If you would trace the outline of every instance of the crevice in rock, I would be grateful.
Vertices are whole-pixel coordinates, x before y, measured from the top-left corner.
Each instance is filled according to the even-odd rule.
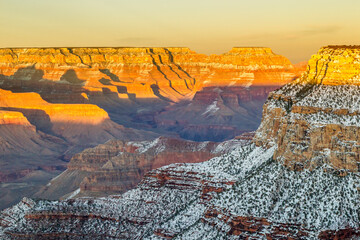
[[[67,48],[70,53],[78,57],[79,57],[80,60],[82,64],[86,65],[87,66],[89,67],[87,68],[91,68],[91,65],[84,63],[82,58],[80,58],[82,57],[77,54],[75,54],[71,48]]]
[[[182,94],[178,91],[172,86],[172,82],[167,76],[161,69],[160,67],[156,62],[155,58],[153,57],[154,53],[153,49],[151,47],[149,50],[151,54],[150,57],[152,58],[152,62],[153,64],[157,69],[163,76],[166,80],[168,80],[170,88],[174,90],[174,91],[182,96],[185,96]]]

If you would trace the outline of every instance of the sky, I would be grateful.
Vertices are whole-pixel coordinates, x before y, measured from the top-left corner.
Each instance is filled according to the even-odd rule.
[[[210,54],[220,54],[228,51],[235,46],[250,46],[271,47],[275,53],[286,56],[294,63],[307,60],[323,46],[332,44],[343,44],[360,45],[360,0],[231,0],[0,0],[0,48],[11,47],[91,47],[124,46],[147,47],[188,47],[199,53]]]

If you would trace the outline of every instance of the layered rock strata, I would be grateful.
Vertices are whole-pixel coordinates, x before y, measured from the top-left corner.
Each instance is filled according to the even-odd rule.
[[[83,196],[105,196],[122,193],[135,187],[141,180],[144,175],[151,170],[167,165],[175,163],[186,163],[203,162],[231,150],[242,144],[246,140],[233,140],[222,143],[206,142],[195,142],[169,138],[161,137],[151,141],[129,142],[118,140],[111,140],[94,148],[87,149],[81,153],[75,155],[71,160],[66,171],[52,181],[34,196],[49,199],[68,198],[72,192],[76,192],[76,197]]]
[[[40,187],[50,179],[66,169],[67,162],[73,154],[88,147],[92,147],[112,139],[137,140],[150,139],[158,136],[153,133],[126,128],[112,121],[104,110],[95,105],[87,104],[51,104],[42,99],[38,93],[16,93],[0,89],[0,186],[0,190],[3,194],[0,198],[0,209],[21,199],[23,195],[31,196],[40,189]]]
[[[275,54],[268,48],[235,48],[226,54],[208,56],[196,53],[187,48],[24,48],[16,49],[0,49],[0,108],[6,111],[22,114],[26,120],[21,118],[2,121],[18,121],[19,124],[1,124],[1,146],[7,156],[2,155],[1,181],[6,181],[5,189],[9,189],[11,183],[24,189],[26,184],[33,181],[26,177],[37,180],[40,176],[42,183],[61,170],[74,153],[81,151],[85,148],[95,146],[113,138],[139,140],[149,139],[158,135],[147,132],[132,130],[122,126],[146,130],[173,136],[180,135],[189,139],[218,141],[230,138],[244,131],[254,130],[260,111],[260,103],[251,107],[258,109],[257,113],[246,111],[237,106],[236,99],[249,94],[244,92],[242,86],[237,90],[215,96],[209,96],[210,103],[198,101],[202,93],[197,94],[195,102],[199,106],[197,119],[212,124],[195,124],[183,117],[175,117],[170,107],[167,115],[164,108],[173,102],[191,99],[197,91],[205,86],[224,86],[277,85],[285,83],[300,73],[286,58]],[[211,108],[215,100],[221,102],[224,97],[225,110],[200,115]],[[239,127],[233,124],[240,119],[247,123],[256,123]],[[192,113],[191,107],[182,112]],[[6,203],[11,197],[5,193]],[[176,126],[172,126],[174,118]],[[8,191],[1,187],[2,192]],[[0,208],[3,206],[0,198]],[[84,172],[79,178],[84,177]]]
[[[16,92],[37,92],[46,101],[51,103],[94,104],[105,110],[113,121],[126,127],[154,131],[161,134],[176,134],[191,140],[207,140],[220,141],[231,138],[245,131],[254,131],[260,121],[261,106],[268,92],[294,79],[303,72],[303,66],[294,66],[285,57],[275,54],[268,48],[248,48],[236,47],[226,54],[205,56],[186,48],[30,48],[0,49],[0,88]],[[224,110],[202,115],[216,100]],[[208,94],[218,86],[225,92],[219,96]],[[195,94],[195,108],[187,106]],[[201,97],[206,98],[208,103],[196,101]],[[261,101],[255,100],[261,91],[263,95]],[[187,112],[189,116],[177,113]],[[255,90],[246,91],[249,87]],[[250,110],[245,108],[251,104]],[[194,113],[197,117],[193,118]]]
[[[15,93],[0,89],[0,106],[4,109],[22,112],[32,124],[36,126],[38,130],[63,137],[68,143],[90,146],[102,143],[113,138],[124,138],[125,134],[134,135],[128,138],[136,139],[137,135],[141,140],[141,132],[137,133],[136,130],[130,130],[111,121],[106,111],[95,105],[87,104],[51,104],[42,99],[38,93]]]
[[[320,70],[322,64],[309,65],[307,74],[295,84],[290,84],[272,93],[264,108],[264,117],[252,143],[245,141],[243,145],[223,155],[201,163],[177,164],[167,166],[148,172],[138,187],[119,196],[94,199],[78,199],[63,201],[36,201],[25,199],[17,205],[2,212],[0,218],[0,234],[3,238],[50,237],[67,237],[80,238],[86,236],[97,238],[186,239],[349,239],[359,237],[359,197],[360,181],[357,169],[353,167],[357,160],[358,132],[359,124],[357,110],[358,85],[346,81],[339,86],[331,76],[334,69],[342,70],[351,78],[356,78],[358,73],[354,71],[350,75],[351,67],[358,69],[359,47],[324,47],[312,58],[329,59],[323,62],[326,70]],[[314,66],[319,72],[314,76],[330,80],[319,85],[319,79],[310,77]],[[335,61],[344,52],[351,53],[352,58],[346,58],[347,62]]]
[[[240,48],[236,47],[227,53],[220,55],[212,55],[208,56],[197,53],[187,48],[34,48],[0,49],[0,72],[4,80],[3,85],[8,88],[15,87],[25,90],[32,87],[27,83],[31,82],[36,85],[42,80],[41,84],[54,89],[53,97],[44,91],[45,100],[56,101],[67,90],[73,91],[73,101],[86,101],[87,96],[78,94],[82,92],[88,95],[93,95],[112,92],[120,98],[128,98],[134,100],[140,98],[157,98],[167,101],[176,101],[183,99],[191,98],[196,91],[204,86],[219,86],[238,85],[242,86],[257,85],[282,85],[290,81],[300,73],[285,57],[275,54],[268,48]]]
[[[276,144],[278,148],[274,155],[274,159],[295,170],[312,169],[327,163],[332,169],[343,171],[347,170],[357,172],[360,160],[360,130],[359,126],[360,120],[360,108],[359,104],[360,88],[359,72],[360,66],[360,47],[354,46],[350,47],[342,46],[328,46],[319,50],[318,54],[312,56],[306,72],[302,77],[280,89],[271,93],[264,107],[263,119],[255,138],[258,145],[266,145],[270,146]]]
[[[187,139],[191,139],[199,141],[211,140],[212,141],[223,141],[234,137],[243,133],[256,130],[261,120],[261,115],[262,107],[267,98],[270,91],[277,89],[277,86],[262,86],[240,87],[229,86],[225,87],[205,87],[196,93],[192,101],[188,102],[184,101],[165,108],[165,110],[155,116],[156,126],[169,130],[178,132],[181,137]]]

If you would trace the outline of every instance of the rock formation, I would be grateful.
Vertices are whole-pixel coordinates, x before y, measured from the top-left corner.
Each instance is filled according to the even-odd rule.
[[[22,112],[38,129],[62,137],[71,144],[81,144],[85,146],[90,146],[105,142],[110,139],[115,138],[124,139],[124,134],[134,135],[127,138],[136,139],[137,134],[139,136],[137,139],[141,139],[140,133],[136,133],[136,130],[129,130],[111,121],[106,111],[95,105],[87,104],[51,104],[45,101],[36,93],[14,93],[0,89],[0,106],[4,109],[9,109]]]
[[[41,132],[37,132],[35,126],[33,126],[21,112],[7,111],[0,110],[0,148],[1,154],[0,158],[1,160],[0,182],[8,182],[24,176],[30,172],[36,170],[40,165],[31,166],[34,162],[28,162],[24,164],[25,168],[21,167],[19,162],[21,158],[31,155],[35,155],[37,159],[40,157],[44,159],[41,164],[43,168],[50,167],[60,167],[65,168],[65,162],[55,160],[52,162],[48,160],[55,156],[60,157],[66,148],[65,142],[61,139]]]
[[[167,107],[160,113],[155,116],[155,121],[157,126],[168,130],[178,132],[181,137],[187,139],[192,139],[198,141],[203,141],[207,140],[216,141],[223,141],[234,137],[243,133],[256,130],[261,120],[261,115],[262,107],[268,96],[269,92],[278,88],[277,86],[259,86],[241,87],[228,86],[224,87],[205,87],[196,93],[192,101],[184,101]]]
[[[73,154],[86,148],[98,145],[110,139],[138,140],[148,139],[158,136],[153,133],[126,128],[112,121],[104,110],[95,105],[87,104],[52,104],[45,101],[36,93],[16,93],[0,89],[0,171],[0,183],[7,183],[0,186],[0,190],[3,194],[0,198],[0,209],[21,198],[20,190],[11,188],[20,185],[23,178],[23,184],[36,184],[31,188],[21,188],[28,195],[37,192],[42,185],[58,174],[60,170],[65,170],[67,162]],[[9,197],[19,190],[18,196]],[[13,190],[8,191],[9,187]]]
[[[15,181],[24,175],[34,174],[34,170],[46,165],[46,169],[61,170],[73,154],[111,139],[121,139],[144,140],[158,135],[147,131],[175,137],[179,136],[194,140],[211,140],[220,141],[231,138],[245,131],[254,131],[260,121],[260,107],[269,91],[299,75],[301,68],[295,67],[284,57],[274,54],[269,48],[236,48],[225,54],[208,56],[194,52],[187,48],[18,48],[14,49],[0,49],[0,109],[21,113],[28,123],[13,125],[1,125],[3,133],[1,146],[7,149],[7,156],[1,159],[16,159],[17,167],[9,172],[1,169],[3,181]],[[212,108],[216,100],[221,111],[203,113]],[[257,91],[245,91],[249,85],[254,85]],[[220,86],[223,93],[210,94]],[[30,153],[46,152],[50,154],[26,154],[26,150]],[[194,107],[189,103],[195,94]],[[147,132],[132,130],[127,128],[136,128]],[[16,137],[11,136],[10,128]],[[258,101],[258,92],[262,99]],[[20,149],[25,150],[19,156]],[[37,146],[31,139],[36,139]],[[45,144],[50,141],[49,148]],[[270,87],[257,85],[272,85]]]
[[[212,55],[208,56],[194,52],[187,48],[34,48],[0,49],[0,72],[4,79],[16,80],[11,83],[4,84],[21,87],[17,81],[36,82],[49,79],[44,84],[52,84],[48,81],[71,85],[83,86],[80,91],[94,94],[108,91],[116,93],[119,98],[158,98],[169,101],[176,101],[190,97],[203,86],[228,86],[273,85],[280,86],[292,80],[298,73],[289,60],[282,56],[274,54],[269,48],[240,48],[236,47],[227,53],[220,55]],[[58,88],[53,85],[49,87]]]
[[[121,195],[104,198],[82,198],[63,201],[50,201],[25,199],[17,205],[0,213],[0,237],[11,239],[62,237],[80,238],[85,236],[94,238],[153,239],[312,239],[351,239],[359,236],[359,196],[360,182],[356,166],[359,161],[359,132],[360,122],[358,118],[360,53],[360,46],[330,46],[321,49],[310,61],[306,74],[295,82],[273,92],[264,106],[264,114],[261,125],[257,131],[253,142],[245,141],[242,145],[223,155],[201,163],[182,163],[170,165],[148,172],[138,187]],[[345,77],[340,76],[339,72],[344,72]]]
[[[146,173],[151,170],[174,163],[180,163],[184,162],[191,163],[202,162],[225,153],[243,144],[244,140],[231,140],[223,143],[205,142],[196,142],[164,137],[160,137],[154,140],[148,141],[129,142],[118,140],[111,140],[104,144],[99,145],[94,148],[87,149],[73,157],[68,165],[67,170],[57,177],[35,195],[37,197],[56,200],[56,199],[69,197],[71,193],[77,191],[76,197],[83,196],[107,196],[113,194],[120,194],[135,187]]]
[[[257,145],[270,145],[277,144],[278,148],[273,158],[294,170],[312,169],[325,164],[336,170],[344,170],[357,171],[360,159],[360,130],[359,126],[360,120],[359,114],[360,72],[359,56],[360,52],[359,47],[335,46],[329,46],[319,50],[318,54],[312,56],[309,62],[306,73],[300,78],[277,91],[272,92],[264,107],[263,121],[256,135]]]
[[[6,182],[6,189],[0,186],[5,197],[0,199],[0,207],[9,205],[16,197],[10,197],[10,193],[19,192],[29,189],[33,192],[60,172],[73,154],[105,142],[110,139],[119,139],[144,140],[158,136],[148,131],[175,137],[179,136],[195,140],[214,140],[219,141],[230,138],[243,132],[254,130],[260,121],[260,107],[267,93],[280,84],[284,84],[301,73],[301,68],[295,67],[284,57],[274,54],[269,48],[236,48],[225,54],[208,56],[194,52],[187,48],[15,48],[13,49],[0,49],[0,110],[7,112],[0,124],[1,138],[1,149],[5,152],[1,157],[1,182]],[[221,111],[203,113],[212,108],[216,100]],[[223,93],[210,94],[218,85]],[[248,86],[258,88],[255,92],[245,90]],[[261,100],[253,95],[257,92],[263,95]],[[194,107],[189,103],[195,94]],[[19,124],[4,124],[10,121],[17,121]],[[35,183],[34,188],[22,185]],[[17,186],[21,186],[21,190],[13,190]],[[127,128],[134,128],[147,131],[132,130]],[[10,114],[15,116],[10,120]]]
[[[155,131],[161,134],[175,132],[191,140],[214,140],[219,141],[233,137],[234,133],[238,133],[255,130],[260,121],[260,109],[268,92],[300,76],[303,71],[303,67],[293,66],[287,58],[275,54],[268,48],[246,48],[236,47],[224,54],[208,56],[194,52],[187,48],[30,48],[0,49],[0,88],[16,92],[37,92],[46,101],[52,103],[89,103],[94,104],[105,110],[113,121],[126,127]],[[255,107],[259,111],[251,113],[238,107],[224,110],[227,114],[200,117],[198,122],[210,122],[210,131],[208,124],[203,125],[199,124],[195,125],[182,117],[176,118],[173,113],[178,111],[200,91],[205,87],[220,87],[224,90],[233,87],[230,94],[242,95],[250,97],[248,93],[244,93],[243,89],[252,86],[259,90],[259,86],[264,87],[264,96],[262,101],[258,101]],[[234,121],[252,118],[253,125],[234,126]],[[203,102],[198,113],[199,117],[216,100],[210,96],[209,100],[214,100],[206,107]],[[169,107],[169,114],[163,113],[165,107]],[[169,120],[171,125],[175,122],[181,126],[168,126]],[[230,124],[224,129],[219,125]],[[171,108],[174,102],[178,103],[175,107]],[[244,102],[239,105],[248,105]],[[213,135],[217,137],[207,138]],[[161,116],[155,117],[162,112]],[[204,88],[206,93],[210,92]]]

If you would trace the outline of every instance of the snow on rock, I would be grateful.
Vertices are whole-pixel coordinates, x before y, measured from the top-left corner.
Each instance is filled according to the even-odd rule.
[[[202,114],[203,115],[209,114],[213,114],[217,112],[220,108],[217,105],[217,101],[215,101],[210,105],[208,106]]]
[[[80,188],[77,189],[70,194],[66,199],[67,200],[71,199],[77,196],[80,192]]]

